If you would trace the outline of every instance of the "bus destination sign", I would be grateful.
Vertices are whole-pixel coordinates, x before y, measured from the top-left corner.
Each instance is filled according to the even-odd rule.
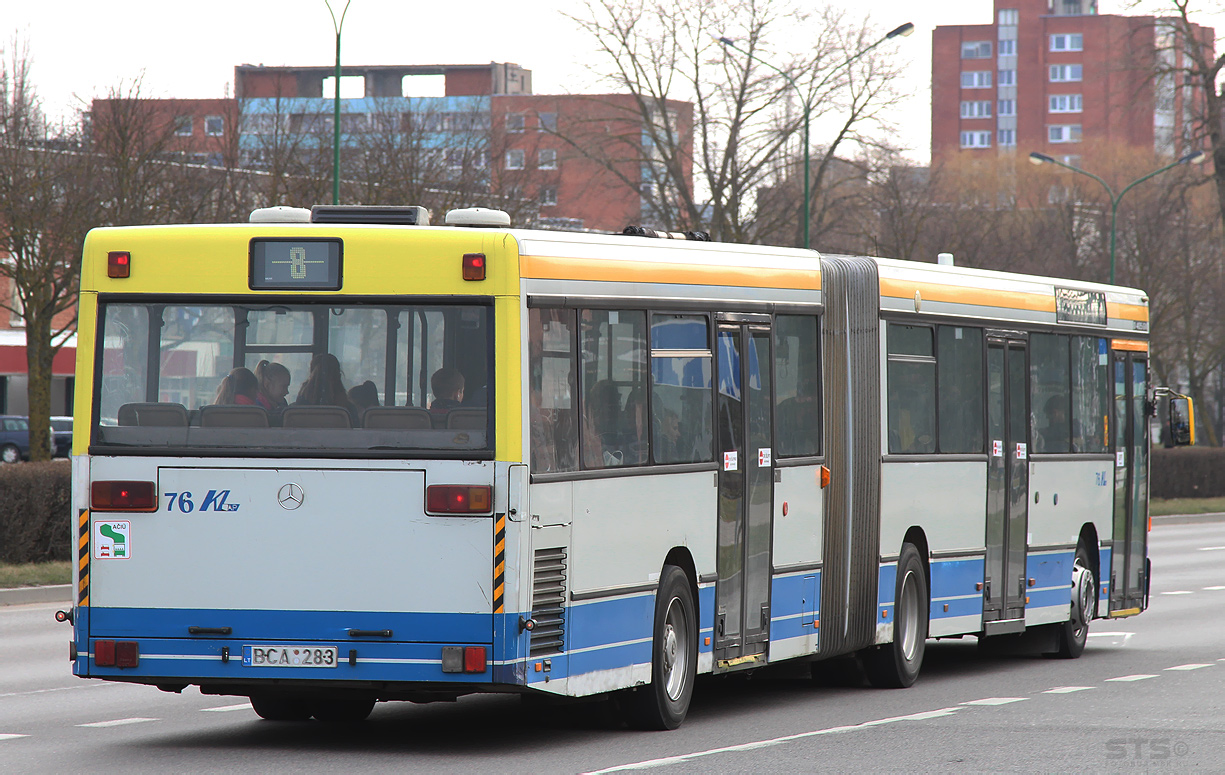
[[[1075,323],[1106,326],[1107,322],[1107,314],[1105,293],[1098,291],[1087,291],[1056,287],[1055,291],[1057,323]]]
[[[249,287],[253,290],[340,290],[341,284],[342,247],[340,240],[328,239],[253,239],[250,244],[250,264]]]

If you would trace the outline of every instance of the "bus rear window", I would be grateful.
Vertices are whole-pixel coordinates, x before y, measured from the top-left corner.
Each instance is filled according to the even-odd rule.
[[[251,451],[309,449],[370,450],[491,450],[492,420],[488,401],[492,346],[489,306],[478,305],[355,304],[351,299],[304,304],[264,304],[104,303],[100,308],[100,344],[94,443],[143,449],[190,447]]]

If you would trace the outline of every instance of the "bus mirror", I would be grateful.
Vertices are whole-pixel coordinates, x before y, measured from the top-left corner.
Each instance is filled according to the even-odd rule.
[[[1183,396],[1171,396],[1168,402],[1168,423],[1169,437],[1173,446],[1183,446],[1194,445],[1194,413],[1193,404],[1190,398]]]

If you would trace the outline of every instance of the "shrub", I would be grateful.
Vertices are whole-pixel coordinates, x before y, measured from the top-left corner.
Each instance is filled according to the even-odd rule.
[[[22,563],[72,559],[72,552],[71,465],[68,460],[0,465],[0,562]]]
[[[1225,447],[1191,447],[1154,449],[1151,456],[1150,481],[1150,495],[1156,498],[1185,498],[1225,496]]]

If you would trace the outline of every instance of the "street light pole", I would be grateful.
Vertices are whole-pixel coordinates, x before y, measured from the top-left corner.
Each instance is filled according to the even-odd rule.
[[[803,197],[802,204],[803,246],[806,250],[811,247],[810,236],[810,144],[809,139],[811,103],[804,98],[803,111]],[[907,22],[892,30],[883,37],[850,57],[840,64],[831,69],[824,79],[817,85],[818,89],[828,83],[834,74],[847,67],[886,41],[899,36],[907,36],[914,31],[914,24]],[[791,76],[776,66],[737,46],[731,38],[718,36],[717,41],[722,45],[739,51],[752,60],[774,71],[783,77],[799,96],[804,97],[799,86]]]
[[[351,0],[347,0],[338,21],[332,8],[330,0],[324,0],[332,18],[335,34],[334,116],[333,133],[333,205],[339,204],[340,188],[339,168],[340,164],[340,117],[341,105],[340,100],[341,64],[341,34],[345,16]]]
[[[1179,165],[1198,163],[1205,157],[1204,151],[1196,151],[1180,158],[1131,182],[1116,195],[1110,185],[1102,178],[1088,171],[1066,163],[1045,154],[1033,152],[1029,155],[1030,162],[1036,165],[1048,163],[1082,174],[1095,180],[1103,186],[1111,200],[1111,217],[1109,254],[1110,262],[1109,283],[1115,285],[1117,217],[1118,208],[1122,197],[1135,186]]]

